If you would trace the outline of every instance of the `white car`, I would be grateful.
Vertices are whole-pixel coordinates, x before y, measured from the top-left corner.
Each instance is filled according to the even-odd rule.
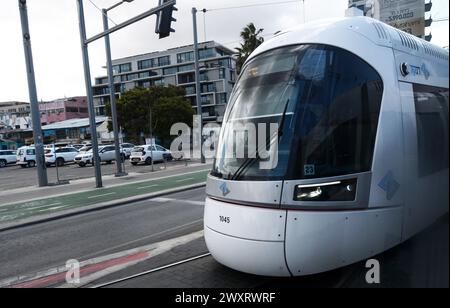
[[[18,149],[17,154],[16,160],[16,164],[21,166],[22,168],[31,167],[35,167],[36,165],[36,156],[35,147],[33,146],[26,146]]]
[[[6,167],[9,164],[16,163],[16,151],[10,150],[0,150],[0,168]]]
[[[77,149],[73,147],[61,147],[63,148],[51,149],[46,149],[45,152],[45,161],[47,166],[53,165],[57,165],[58,167],[62,166],[66,163],[73,162],[75,158],[79,153]]]
[[[116,160],[115,159],[115,147],[113,146],[100,146],[99,149],[99,153],[100,161],[102,162],[111,163]],[[74,162],[80,166],[80,167],[84,167],[88,164],[94,165],[93,154],[93,152],[91,148],[89,151],[78,154],[74,159]],[[125,156],[122,150],[121,151],[122,160],[126,159],[125,158]]]
[[[135,166],[140,163],[144,163],[148,165],[152,163],[152,158],[154,162],[167,160],[173,160],[171,151],[162,147],[163,146],[156,145],[150,146],[152,145],[143,145],[145,146],[140,146],[133,148],[130,156],[130,160],[131,164]]]

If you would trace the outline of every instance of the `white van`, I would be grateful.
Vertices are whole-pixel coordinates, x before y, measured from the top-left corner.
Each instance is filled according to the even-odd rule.
[[[36,165],[36,156],[35,147],[33,146],[26,146],[19,148],[17,151],[16,164],[21,166],[22,168],[31,167],[35,167]]]

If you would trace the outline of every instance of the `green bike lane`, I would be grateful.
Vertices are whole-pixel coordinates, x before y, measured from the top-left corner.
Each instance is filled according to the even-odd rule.
[[[202,171],[186,173],[181,175],[168,176],[154,179],[109,187],[70,194],[55,197],[51,197],[0,206],[0,223],[6,223],[38,216],[56,213],[64,211],[95,205],[100,203],[104,203],[118,201],[129,198],[142,196],[154,193],[162,192],[167,190],[185,187],[206,182],[206,178],[209,170],[202,170]]]

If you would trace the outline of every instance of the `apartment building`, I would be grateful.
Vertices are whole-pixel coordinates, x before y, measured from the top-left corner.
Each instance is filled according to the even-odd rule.
[[[166,86],[171,85],[182,86],[186,91],[186,97],[194,108],[196,108],[196,91],[194,59],[194,49],[192,44],[167,50],[139,55],[118,59],[113,61],[115,92],[117,98],[120,94],[136,87],[148,87],[158,85]],[[233,51],[213,41],[199,44],[200,84],[202,113],[205,122],[221,122],[227,102],[236,79],[235,60]],[[109,94],[108,79],[106,75],[95,79],[95,83],[93,87],[94,97],[94,105],[98,116],[106,115],[105,108],[110,99]]]

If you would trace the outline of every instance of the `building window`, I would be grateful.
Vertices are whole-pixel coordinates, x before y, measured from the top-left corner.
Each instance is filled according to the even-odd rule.
[[[227,93],[218,93],[217,96],[217,104],[226,104],[227,102]]]
[[[416,118],[418,145],[418,167],[419,177],[427,176],[448,168],[449,150],[449,145],[448,141],[449,135],[449,128],[448,107],[449,93],[448,89],[437,88],[429,86],[417,85],[413,85],[416,114]]]
[[[108,78],[106,77],[102,78],[97,78],[96,80],[96,84],[98,85],[103,84],[107,84],[108,82]]]
[[[126,81],[130,81],[136,79],[140,78],[139,77],[139,75],[137,74],[129,74],[127,75],[126,76]]]
[[[158,62],[159,66],[165,66],[170,65],[170,56],[163,56],[165,57],[160,57],[158,58]]]
[[[177,63],[193,62],[194,60],[194,52],[192,51],[190,52],[186,52],[178,54],[177,55]]]
[[[231,59],[229,58],[225,59],[220,59],[219,61],[219,65],[226,68],[231,68]]]
[[[195,74],[193,73],[189,73],[185,74],[179,74],[178,77],[178,84],[182,84],[195,82]]]
[[[234,70],[230,70],[230,79],[231,81],[235,81],[236,79],[236,75]]]
[[[71,113],[78,113],[79,111],[78,107],[66,107],[66,112]]]
[[[122,64],[113,66],[113,71],[116,73],[121,73],[130,72],[131,70],[131,63],[124,63],[126,64]]]
[[[109,88],[107,87],[95,87],[94,90],[94,95],[104,95],[109,94]]]
[[[164,86],[164,79],[162,78],[160,79],[156,79],[153,81],[153,85],[158,86]]]
[[[209,81],[209,77],[207,72],[201,72],[200,75],[200,81]]]
[[[187,86],[185,87],[186,95],[191,95],[196,94],[196,92],[195,85],[189,85],[191,86]]]
[[[200,60],[208,58],[212,58],[216,56],[214,49],[210,48],[209,49],[205,49],[199,50],[199,58]]]
[[[203,84],[201,87],[201,92],[204,93],[208,93],[215,92],[216,90],[215,84],[213,83],[206,83],[208,84]]]
[[[151,82],[148,80],[144,81],[140,81],[136,83],[137,87],[148,88],[151,86]]]
[[[190,65],[186,65],[180,66],[178,68],[179,72],[189,71],[193,71],[195,68],[194,64],[188,64]]]
[[[173,75],[177,73],[178,72],[178,68],[176,67],[169,67],[171,68],[167,68],[163,69],[163,75]]]
[[[141,70],[151,68],[157,66],[155,63],[154,59],[146,59],[148,60],[144,60],[138,61],[138,70]]]
[[[226,73],[225,68],[223,68],[219,70],[219,79],[225,79],[226,77]]]
[[[214,104],[213,99],[213,95],[202,95],[201,98],[201,104],[204,105],[209,105]]]

